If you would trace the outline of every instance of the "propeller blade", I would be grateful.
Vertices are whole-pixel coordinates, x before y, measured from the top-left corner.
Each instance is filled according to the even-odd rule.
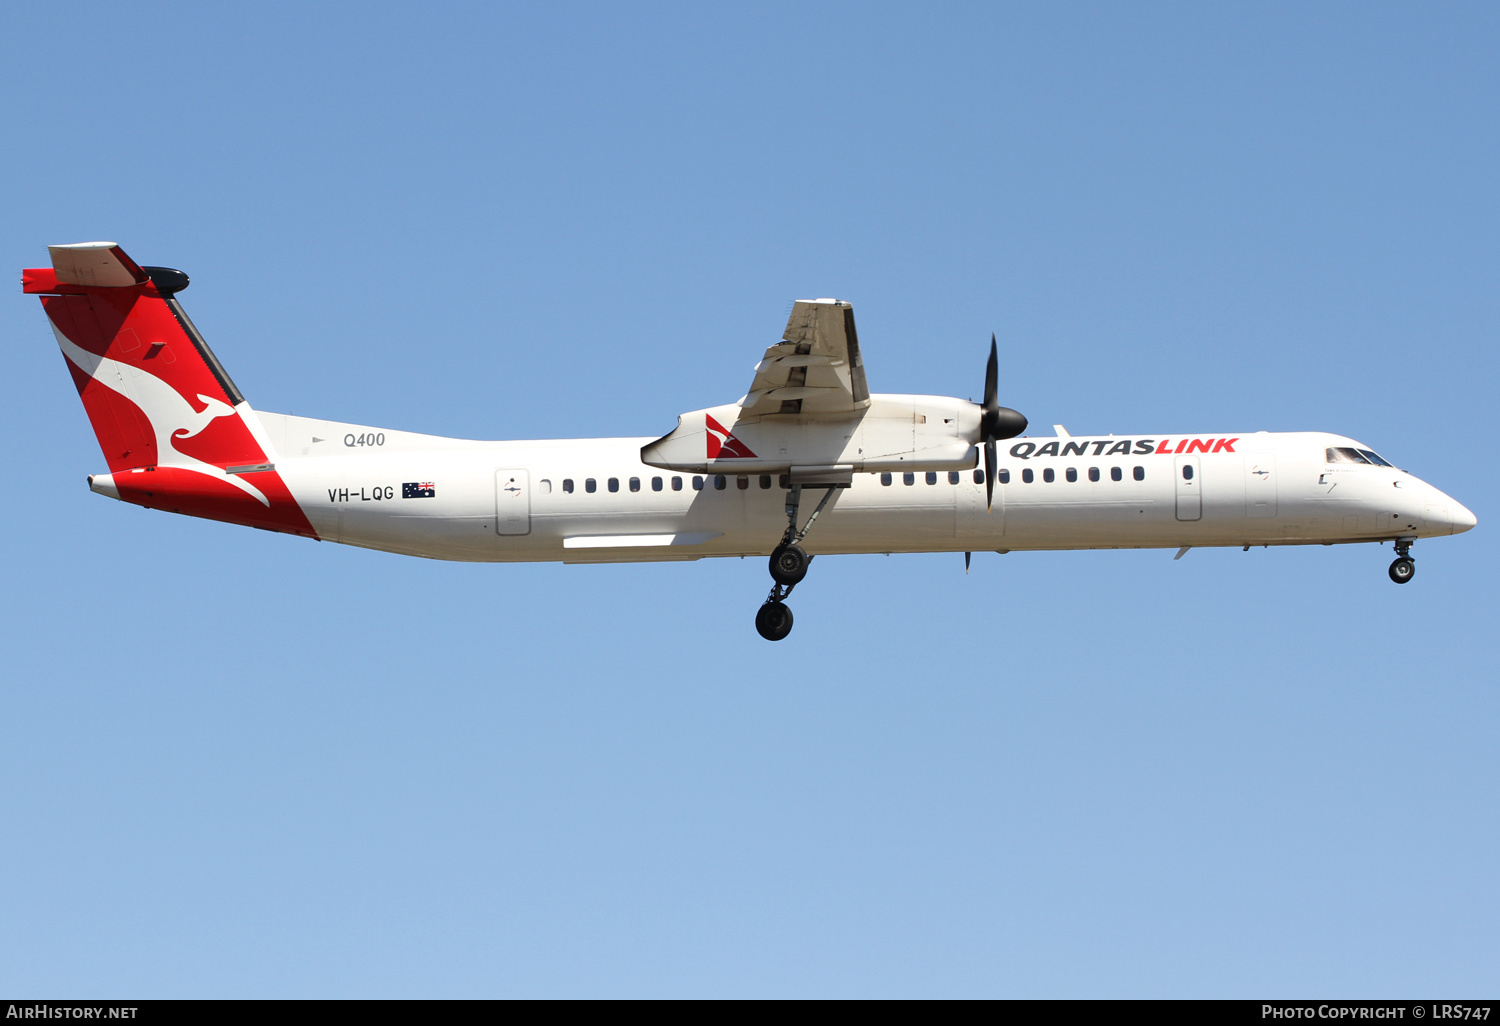
[[[987,499],[987,513],[992,509],[997,457],[995,439],[990,439],[985,442],[985,475]]]
[[[998,359],[996,338],[992,332],[992,346],[987,365],[983,404],[983,409],[987,415],[993,410],[998,409]]]
[[[987,500],[987,511],[992,509],[997,459],[996,441],[1020,435],[1028,425],[1027,418],[1015,410],[999,406],[998,399],[998,355],[996,335],[992,333],[991,350],[987,364],[983,404],[981,408],[980,438],[985,448],[985,477]]]
[[[981,410],[980,439],[984,441],[1007,439],[1020,434],[1027,428],[1027,419],[1017,411],[1000,406],[998,402],[998,355],[996,338],[992,332],[991,352],[987,363],[984,398]]]
[[[965,557],[965,571],[966,575],[969,573],[971,556],[972,554],[969,550],[964,553]]]

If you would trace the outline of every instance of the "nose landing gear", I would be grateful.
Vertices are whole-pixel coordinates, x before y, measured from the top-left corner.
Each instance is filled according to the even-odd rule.
[[[1411,539],[1399,539],[1394,543],[1397,557],[1391,564],[1388,571],[1390,579],[1397,584],[1406,584],[1414,577],[1415,571],[1414,561],[1410,556]]]
[[[841,484],[830,484],[805,525],[798,531],[797,522],[803,485],[793,483],[787,493],[786,510],[788,525],[779,544],[771,554],[769,568],[774,584],[765,602],[757,613],[755,619],[757,632],[768,641],[780,641],[790,633],[793,622],[792,612],[785,603],[793,588],[806,577],[812,557],[799,545]]]

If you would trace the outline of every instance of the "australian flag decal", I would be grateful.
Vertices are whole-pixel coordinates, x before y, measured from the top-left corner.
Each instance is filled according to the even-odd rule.
[[[402,483],[402,499],[423,498],[435,497],[435,490],[433,482],[423,482],[419,483]]]

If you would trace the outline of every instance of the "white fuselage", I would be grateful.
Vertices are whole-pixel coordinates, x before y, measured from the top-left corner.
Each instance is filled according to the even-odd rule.
[[[992,508],[986,509],[983,474],[972,469],[853,474],[852,486],[838,490],[803,545],[812,554],[1304,544],[1408,539],[1457,533],[1475,525],[1473,515],[1454,499],[1404,471],[1384,466],[1326,462],[1328,448],[1359,444],[1332,434],[1255,432],[1020,438],[1003,443]],[[737,474],[728,465],[703,475],[657,470],[640,460],[647,438],[483,442],[451,439],[272,414],[258,414],[279,472],[320,537],[331,541],[432,558],[473,561],[634,562],[768,554],[786,529],[786,491],[778,474]],[[822,490],[809,488],[799,518],[804,524]]]

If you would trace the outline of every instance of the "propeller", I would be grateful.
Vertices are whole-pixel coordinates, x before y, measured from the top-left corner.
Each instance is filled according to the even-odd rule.
[[[996,338],[992,332],[992,343],[986,373],[983,405],[981,409],[980,438],[984,445],[987,510],[992,507],[997,457],[996,441],[1013,438],[1022,433],[1028,426],[1027,418],[1015,410],[999,406],[997,397],[998,385],[998,358]]]

